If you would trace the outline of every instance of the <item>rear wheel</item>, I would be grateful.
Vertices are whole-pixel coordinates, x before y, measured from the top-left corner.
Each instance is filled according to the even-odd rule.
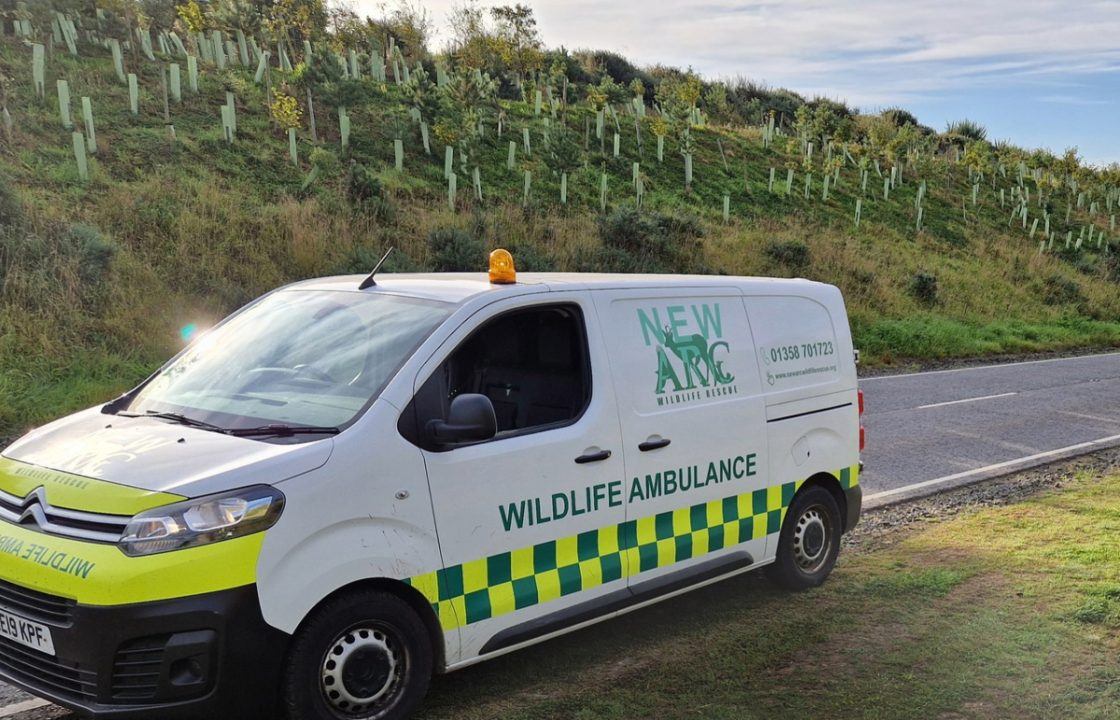
[[[378,591],[358,591],[335,598],[320,608],[296,635],[286,664],[283,691],[288,720],[395,720],[407,717],[426,693],[432,673],[432,649],[426,626],[408,604],[395,595]]]
[[[802,590],[818,586],[826,579],[833,569],[838,555],[841,536],[841,520],[839,508],[831,493],[821,487],[812,487],[796,496],[787,513],[781,530],[776,559],[768,568],[770,578],[787,589]]]

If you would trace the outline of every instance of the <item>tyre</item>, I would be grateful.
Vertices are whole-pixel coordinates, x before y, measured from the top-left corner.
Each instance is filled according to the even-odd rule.
[[[831,573],[838,555],[841,536],[841,514],[836,501],[830,492],[822,487],[811,487],[795,497],[787,512],[780,534],[776,559],[768,568],[768,575],[776,583],[788,589],[797,591],[819,586]]]
[[[427,691],[432,676],[433,654],[430,637],[423,621],[405,601],[390,593],[369,590],[347,593],[331,600],[318,609],[296,634],[287,657],[282,684],[282,692],[287,718],[291,720],[395,720],[408,717]]]

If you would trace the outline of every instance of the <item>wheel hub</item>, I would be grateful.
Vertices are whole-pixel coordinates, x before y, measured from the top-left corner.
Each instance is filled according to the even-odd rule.
[[[799,567],[804,571],[810,573],[817,571],[827,560],[831,547],[831,529],[828,517],[820,508],[815,506],[809,508],[798,518],[793,539],[794,556]]]
[[[359,716],[373,709],[382,701],[391,696],[393,689],[401,674],[400,656],[393,639],[382,630],[370,627],[362,627],[347,632],[336,639],[324,658],[321,677],[321,688],[330,705],[345,715]]]

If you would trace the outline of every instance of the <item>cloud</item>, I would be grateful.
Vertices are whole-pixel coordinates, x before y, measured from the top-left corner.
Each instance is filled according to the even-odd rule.
[[[992,103],[998,97],[1032,98],[1051,106],[1102,106],[1120,83],[1120,1],[1096,0],[1073,4],[1063,0],[617,0],[519,0],[534,7],[544,41],[551,47],[610,49],[641,65],[662,64],[692,68],[710,78],[741,76],[811,95],[840,98],[862,107],[920,104],[933,99],[986,97]],[[431,11],[438,27],[445,26],[446,11],[463,0],[417,0]],[[383,0],[357,0],[357,10],[375,14]],[[1070,85],[1109,86],[1094,97],[1093,87],[1070,93]],[[957,112],[970,115],[975,107],[962,101]]]
[[[1057,94],[1044,96],[1037,98],[1038,102],[1067,105],[1086,106],[1114,105],[1115,101],[1095,98],[1088,98],[1070,95],[1065,95]]]

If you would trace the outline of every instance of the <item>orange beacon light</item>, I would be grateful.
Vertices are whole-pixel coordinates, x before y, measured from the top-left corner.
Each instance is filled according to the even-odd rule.
[[[489,259],[489,279],[492,284],[511,284],[516,282],[516,273],[513,258],[510,252],[504,249],[499,248],[491,252]]]

